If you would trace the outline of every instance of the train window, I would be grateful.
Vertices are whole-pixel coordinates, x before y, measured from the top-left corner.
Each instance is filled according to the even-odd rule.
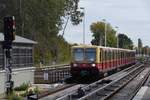
[[[84,59],[84,49],[80,48],[77,48],[73,50],[74,60],[77,61],[83,61]]]
[[[114,51],[114,59],[116,59],[116,51]]]
[[[103,49],[103,61],[105,61],[105,51]]]
[[[111,60],[112,60],[113,54],[112,53],[114,52],[110,51],[110,56],[111,54],[110,59]]]
[[[114,59],[116,59],[116,51],[114,51]]]
[[[105,52],[105,59],[107,62],[108,58],[108,54],[106,50]]]
[[[108,52],[108,60],[110,60],[111,56],[111,52],[109,50]]]
[[[117,49],[116,54],[116,58],[118,59],[119,58],[119,54]]]
[[[119,60],[121,57],[121,52],[119,50]]]
[[[102,50],[100,48],[99,55],[100,63],[102,60]]]
[[[113,51],[111,51],[111,60],[115,59],[113,57]]]
[[[105,51],[105,61],[107,61],[107,51]]]
[[[108,51],[108,60],[111,60],[111,51]]]
[[[94,48],[86,48],[85,51],[85,56],[87,61],[91,61],[92,62],[96,60],[96,49]]]
[[[116,59],[115,58],[115,51],[112,51],[112,60]]]
[[[113,59],[113,51],[110,51],[111,55],[110,61],[111,60]]]
[[[120,60],[120,51],[118,51],[118,57]]]
[[[109,51],[106,51],[106,60],[109,60]]]

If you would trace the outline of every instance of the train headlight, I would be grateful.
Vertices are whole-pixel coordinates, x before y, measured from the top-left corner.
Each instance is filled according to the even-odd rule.
[[[91,64],[92,67],[95,67],[97,65],[95,64]]]
[[[74,62],[73,67],[77,67],[77,64],[75,63]]]

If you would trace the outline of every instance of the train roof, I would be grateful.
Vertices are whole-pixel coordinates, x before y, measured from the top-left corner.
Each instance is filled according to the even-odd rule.
[[[135,52],[135,50],[125,49],[121,48],[107,47],[102,46],[90,45],[79,45],[75,46],[72,46],[72,48],[100,48],[110,50],[115,50],[126,51]]]

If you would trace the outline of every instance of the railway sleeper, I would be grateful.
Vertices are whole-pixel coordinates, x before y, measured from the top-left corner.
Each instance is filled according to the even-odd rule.
[[[85,91],[87,91],[87,92],[92,90],[90,88],[86,88]]]
[[[116,89],[110,88],[105,88],[104,91],[114,91]]]
[[[108,95],[101,92],[96,92],[96,93],[97,96],[104,97]]]
[[[111,86],[110,86],[109,85],[108,89],[114,90],[120,86],[115,87]]]
[[[110,85],[110,87],[114,87],[115,88],[120,86],[117,85]]]
[[[95,85],[91,86],[95,88],[98,87],[98,84],[94,84]]]
[[[120,87],[122,84],[122,82],[117,82],[113,84],[112,85],[116,87]]]
[[[100,81],[100,82],[95,83],[98,85],[103,84],[104,84],[104,83]]]
[[[102,80],[101,83],[104,84],[104,83],[108,84],[113,81],[108,79],[106,80]]]
[[[91,88],[93,87],[89,86],[83,90],[87,91],[91,91],[93,89]]]
[[[107,94],[111,94],[109,93],[114,91],[112,91],[103,89],[104,90],[100,91],[99,92],[109,95]]]

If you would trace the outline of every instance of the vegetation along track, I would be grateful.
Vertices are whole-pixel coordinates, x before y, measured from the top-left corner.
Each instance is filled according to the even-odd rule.
[[[84,99],[83,100],[87,98],[89,98],[96,93],[96,95],[98,91],[103,90],[103,88],[108,87],[108,86],[113,84],[114,82],[114,84],[118,81],[123,79],[127,76],[132,76],[132,72],[133,74],[137,73],[137,71],[141,71],[143,69],[142,65],[143,67],[143,64],[138,63],[126,69],[121,71],[121,72],[116,73],[116,75],[114,74],[110,76],[100,80],[89,85],[83,87],[80,89],[84,91],[80,91],[76,90],[69,94],[63,96],[63,97],[56,99],[59,100],[71,100],[82,99],[80,100]],[[133,71],[135,71],[136,69],[136,72]],[[78,93],[80,92],[81,94]],[[111,90],[110,92],[112,92]],[[117,89],[117,86],[116,87]],[[85,93],[82,93],[83,92]]]

